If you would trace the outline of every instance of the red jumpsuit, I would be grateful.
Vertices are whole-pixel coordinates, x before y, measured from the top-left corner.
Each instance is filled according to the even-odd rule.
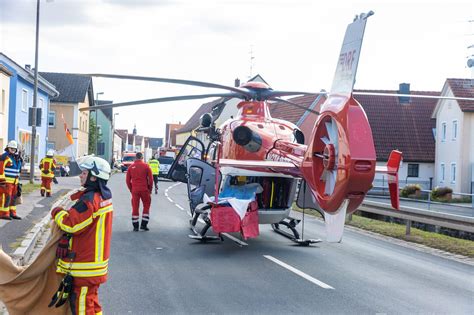
[[[59,207],[52,209],[52,217],[60,229],[72,236],[69,243],[69,250],[74,258],[59,258],[56,272],[64,274],[69,273],[74,277],[73,292],[71,299],[71,307],[75,310],[75,314],[101,314],[101,307],[98,300],[97,291],[100,285],[107,281],[108,264],[112,231],[112,222],[113,208],[111,199],[104,200],[99,192],[91,191],[87,192],[79,192],[70,197],[77,201],[68,211]]]
[[[126,183],[132,195],[131,203],[132,205],[132,222],[134,227],[138,227],[139,217],[139,203],[141,198],[143,205],[142,226],[146,227],[149,220],[149,211],[151,203],[151,194],[153,186],[153,177],[151,169],[143,160],[137,160],[127,169]]]
[[[55,160],[51,157],[46,157],[41,160],[39,167],[41,171],[41,178],[42,182],[41,187],[41,196],[45,196],[45,191],[47,197],[51,196],[51,183],[54,177],[54,172],[56,165],[56,164]]]

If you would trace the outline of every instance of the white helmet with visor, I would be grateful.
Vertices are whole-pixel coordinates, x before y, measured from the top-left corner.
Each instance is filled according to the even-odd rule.
[[[105,160],[99,157],[93,156],[84,156],[77,160],[79,168],[82,170],[89,170],[92,176],[106,180],[109,180],[110,176],[111,170],[109,163]]]

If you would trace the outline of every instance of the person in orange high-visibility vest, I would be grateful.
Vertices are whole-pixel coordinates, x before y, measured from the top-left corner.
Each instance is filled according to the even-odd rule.
[[[65,276],[59,289],[53,296],[49,306],[59,307],[69,300],[71,308],[73,314],[102,314],[102,309],[98,297],[99,286],[107,280],[113,217],[112,194],[110,190],[106,185],[111,171],[109,163],[101,158],[93,156],[88,156],[77,159],[78,165],[81,170],[80,179],[83,189],[72,195],[71,199],[77,202],[68,210],[58,206],[52,210],[51,214],[54,221],[64,233],[58,244],[56,255],[58,259],[56,272]]]
[[[53,157],[55,151],[51,150],[48,150],[46,156],[41,161],[39,167],[41,171],[41,178],[42,182],[41,187],[41,196],[45,196],[46,192],[46,197],[50,197],[52,191],[51,187],[54,176],[54,171],[56,167],[56,163]]]
[[[12,165],[12,162],[9,156],[9,152],[5,152],[0,155],[0,219],[8,220],[12,220],[11,216],[10,218],[9,206],[6,202],[9,200],[9,196],[7,186],[5,174],[5,168]]]

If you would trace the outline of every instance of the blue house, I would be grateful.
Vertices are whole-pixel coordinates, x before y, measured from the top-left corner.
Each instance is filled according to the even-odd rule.
[[[28,109],[33,106],[34,83],[34,72],[28,64],[23,68],[7,56],[0,52],[0,64],[7,68],[13,74],[10,78],[8,130],[8,139],[18,141],[24,154],[24,159],[25,163],[29,164],[31,157],[31,149],[32,127],[28,125]],[[47,146],[48,132],[48,127],[47,120],[49,108],[50,98],[59,95],[59,93],[54,86],[43,78],[38,75],[38,83],[37,106],[42,109],[41,121],[41,125],[36,127],[35,164],[45,155]]]

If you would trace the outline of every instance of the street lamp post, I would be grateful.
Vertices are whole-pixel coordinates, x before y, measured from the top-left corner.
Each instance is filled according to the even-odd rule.
[[[96,152],[95,152],[97,156],[99,155],[98,152],[98,136],[99,138],[98,131],[98,109],[96,109],[95,112],[95,133],[96,137],[95,142],[95,146]],[[97,92],[96,95],[96,106],[99,105],[99,95],[103,95],[105,93],[103,92]]]
[[[115,149],[114,145],[115,143],[115,119],[116,115],[119,115],[119,113],[115,113],[113,114],[112,125],[112,161],[115,157],[114,155]]]
[[[36,132],[36,115],[37,99],[38,77],[38,56],[39,34],[39,27],[40,5],[40,0],[37,0],[36,21],[36,27],[35,58],[34,81],[34,86],[33,101],[32,108],[33,106],[32,115],[32,134],[31,145],[30,168],[30,183],[33,183],[34,179],[34,174],[35,166],[34,168],[35,158]]]

